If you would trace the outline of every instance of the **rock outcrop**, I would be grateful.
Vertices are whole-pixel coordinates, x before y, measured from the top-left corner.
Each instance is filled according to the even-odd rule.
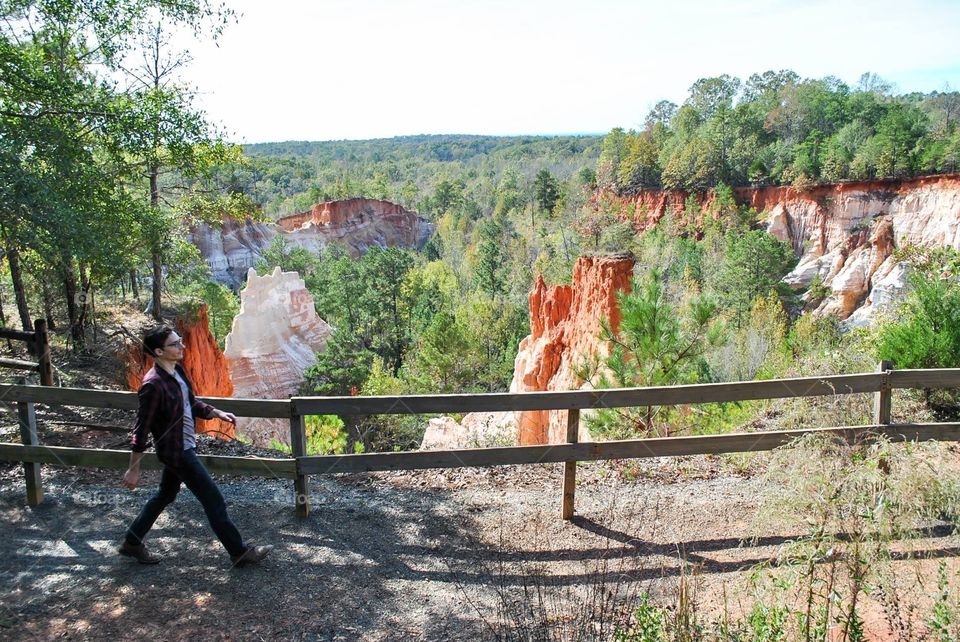
[[[591,384],[580,377],[591,361],[608,356],[608,346],[599,339],[602,320],[607,319],[615,332],[621,319],[616,300],[617,292],[629,291],[634,264],[633,256],[597,257],[580,257],[575,264],[572,285],[547,286],[540,276],[529,296],[531,333],[520,342],[510,392],[526,392],[556,390],[574,390]],[[519,414],[519,441],[521,445],[565,442],[566,438],[566,411],[527,411]],[[581,422],[581,439],[586,440],[589,436]]]
[[[872,316],[896,302],[903,293],[905,268],[893,260],[893,250],[910,245],[960,248],[960,175],[943,175],[896,181],[854,182],[801,189],[789,187],[743,188],[734,191],[738,202],[754,207],[766,219],[768,232],[792,245],[799,259],[798,265],[784,280],[796,289],[806,289],[817,279],[830,293],[815,310],[819,314],[836,314],[853,324],[866,323]],[[647,191],[630,198],[620,199],[623,213],[641,230],[656,224],[669,208],[683,219],[687,194],[682,192]],[[711,194],[697,195],[703,210],[710,210]]]
[[[231,331],[226,340],[225,353],[237,398],[279,399],[288,398],[298,393],[306,370],[316,363],[316,353],[324,350],[332,328],[317,315],[312,297],[296,272],[282,272],[277,267],[271,275],[259,276],[251,268],[241,298],[240,312],[234,319]],[[265,447],[272,438],[289,445],[289,421],[259,418],[240,418],[238,422],[237,433]]]
[[[529,296],[531,333],[519,343],[510,392],[523,392],[579,389],[591,386],[591,381],[582,378],[591,363],[608,355],[608,346],[598,338],[602,320],[607,319],[614,330],[619,326],[620,316],[616,301],[617,292],[629,291],[634,264],[632,256],[595,257],[587,256],[578,259],[575,265],[572,285],[547,286],[539,277]],[[449,448],[498,445],[529,445],[565,442],[567,411],[510,412],[468,413],[459,424],[448,417],[431,420],[422,443],[422,448]],[[579,439],[588,441],[589,435],[582,421]]]
[[[177,332],[184,342],[184,358],[182,365],[191,381],[196,395],[215,397],[233,397],[234,389],[226,359],[209,329],[207,307],[203,304],[195,314],[177,318],[174,325]],[[127,364],[129,364],[126,377],[128,387],[135,392],[139,387],[143,376],[154,364],[153,359],[144,355],[140,343],[133,343],[128,348]],[[197,431],[232,439],[235,435],[234,425],[218,420],[197,420]]]
[[[249,220],[242,222],[227,219],[219,230],[203,224],[191,230],[190,237],[210,266],[215,279],[232,287],[240,287],[246,274],[277,235],[283,235],[290,246],[302,247],[315,252],[332,243],[342,243],[354,257],[360,256],[372,247],[390,247],[423,248],[435,229],[432,223],[397,204],[382,200],[359,198],[319,203],[309,211],[280,218],[274,224],[260,223]]]

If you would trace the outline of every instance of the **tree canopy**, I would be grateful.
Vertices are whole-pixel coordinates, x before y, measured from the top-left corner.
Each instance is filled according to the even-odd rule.
[[[604,140],[597,170],[599,185],[625,195],[646,189],[706,190],[722,182],[731,185],[807,184],[821,182],[898,178],[960,170],[960,128],[956,125],[960,107],[960,93],[948,90],[926,94],[892,95],[888,84],[874,74],[865,74],[854,88],[833,77],[804,79],[788,69],[754,74],[745,82],[727,75],[696,80],[682,106],[661,100],[647,115],[642,131],[613,129]]]

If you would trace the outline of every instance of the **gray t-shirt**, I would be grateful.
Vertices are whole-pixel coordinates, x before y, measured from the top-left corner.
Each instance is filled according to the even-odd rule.
[[[183,438],[184,450],[188,450],[196,447],[196,442],[195,423],[189,397],[189,388],[179,373],[175,371],[174,375],[180,387],[182,395],[184,408],[183,425]]]

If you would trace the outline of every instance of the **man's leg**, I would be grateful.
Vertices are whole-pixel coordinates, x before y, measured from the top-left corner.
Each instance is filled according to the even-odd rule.
[[[220,490],[203,465],[197,458],[193,450],[184,451],[183,466],[177,470],[184,483],[197,498],[203,506],[210,524],[216,535],[232,558],[242,555],[246,550],[240,533],[228,516],[227,509],[224,498]]]
[[[164,508],[176,499],[181,483],[180,477],[170,468],[165,466],[163,470],[158,490],[143,507],[138,517],[131,523],[126,534],[126,542],[131,545],[140,545]]]

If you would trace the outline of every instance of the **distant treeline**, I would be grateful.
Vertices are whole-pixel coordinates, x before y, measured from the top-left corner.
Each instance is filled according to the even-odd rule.
[[[314,142],[294,141],[248,145],[244,147],[246,162],[221,168],[220,179],[229,191],[243,192],[262,205],[267,215],[278,216],[306,210],[320,201],[359,196],[391,200],[429,216],[436,216],[453,207],[476,218],[493,210],[504,189],[521,189],[532,200],[534,176],[544,169],[563,182],[586,169],[590,176],[598,158],[602,136],[527,136],[505,137],[458,135],[423,135],[371,140]]]
[[[659,101],[646,117],[642,131],[614,129],[604,139],[597,171],[598,186],[626,195],[645,189],[704,190],[720,184],[737,185],[804,184],[902,177],[960,171],[960,93],[953,91],[893,95],[891,86],[873,74],[864,74],[854,88],[833,77],[802,80],[794,71],[784,70],[751,75],[745,82],[729,75],[700,79],[693,84],[685,102],[680,106],[668,101]]]

